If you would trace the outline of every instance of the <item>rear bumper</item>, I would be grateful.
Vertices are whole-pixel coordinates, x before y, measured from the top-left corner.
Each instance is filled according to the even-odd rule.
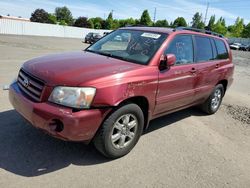
[[[48,102],[38,103],[33,102],[26,98],[20,90],[17,84],[13,83],[10,87],[9,92],[9,99],[14,108],[26,119],[35,127],[41,129],[49,134],[53,136],[64,140],[77,141],[90,141],[93,137],[107,114],[112,109],[96,109],[84,110],[77,112],[72,112],[72,109],[56,105]],[[54,120],[59,120],[63,125],[63,129],[59,131],[55,129],[55,125],[53,125]]]

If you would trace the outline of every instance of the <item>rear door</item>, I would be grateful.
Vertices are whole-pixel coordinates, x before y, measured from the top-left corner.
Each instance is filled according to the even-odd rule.
[[[224,42],[220,40],[216,39],[216,42],[213,38],[209,37],[196,35],[195,37],[194,35],[195,46],[196,52],[195,61],[197,64],[197,81],[195,87],[195,94],[196,92],[195,99],[197,101],[202,101],[206,99],[211,93],[216,84],[220,81],[221,73],[222,73],[220,68],[223,66],[224,62],[226,62],[222,59],[225,58],[226,52],[222,52],[218,52],[217,46],[226,45],[224,45]]]
[[[193,41],[191,35],[177,35],[170,43],[165,52],[165,54],[175,54],[176,58],[176,62],[174,66],[170,67],[170,69],[166,71],[159,73],[159,79],[158,90],[156,98],[156,105],[154,115],[158,115],[170,111],[192,104],[194,100],[194,96],[195,92],[194,89],[196,77],[196,65],[194,62]]]

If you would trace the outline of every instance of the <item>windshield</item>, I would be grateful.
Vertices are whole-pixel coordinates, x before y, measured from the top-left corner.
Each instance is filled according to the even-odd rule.
[[[115,31],[104,37],[85,50],[87,51],[119,59],[145,65],[149,63],[150,60],[162,44],[165,39],[167,38],[167,34],[149,32],[147,31],[143,31],[129,30],[121,29]]]

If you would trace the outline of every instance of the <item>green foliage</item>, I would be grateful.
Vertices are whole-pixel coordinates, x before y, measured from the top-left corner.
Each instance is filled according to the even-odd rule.
[[[129,18],[127,19],[123,19],[119,20],[119,23],[120,27],[131,26],[135,25],[136,23],[136,22],[133,18]]]
[[[198,12],[196,12],[193,17],[192,20],[192,26],[193,28],[204,29],[205,25],[203,21],[202,20],[202,14],[201,14]]]
[[[212,30],[211,31],[214,29],[215,23],[215,18],[216,20],[215,15],[212,15],[210,18],[209,22],[207,26],[208,30]]]
[[[244,20],[239,17],[238,17],[235,22],[235,23],[232,28],[232,36],[235,37],[241,37],[244,27]]]
[[[92,20],[88,20],[88,27],[94,29],[94,24]]]
[[[114,20],[113,21],[112,29],[118,29],[120,27],[119,20],[116,19]]]
[[[242,33],[242,37],[246,38],[250,38],[250,22],[249,22],[244,29]]]
[[[53,24],[57,24],[57,20],[55,15],[49,13],[48,18],[48,22],[47,23]]]
[[[73,26],[77,27],[90,28],[90,25],[88,21],[88,18],[84,17],[78,17],[75,21]]]
[[[152,21],[148,12],[148,10],[144,10],[142,14],[140,19],[140,23],[141,25],[150,26],[152,25]]]
[[[154,25],[154,26],[159,27],[168,27],[169,25],[166,19],[162,20],[158,20]]]
[[[221,20],[218,20],[212,29],[212,31],[213,31],[220,34],[225,35],[227,33],[227,29],[223,24]]]
[[[71,11],[65,6],[63,7],[57,7],[55,10],[55,15],[57,19],[60,23],[63,21],[68,25],[73,25],[73,17]]]
[[[79,17],[74,21],[73,17],[69,9],[65,7],[57,7],[54,14],[49,13],[42,9],[36,9],[31,15],[30,21],[34,22],[47,23],[53,24],[68,25],[72,25],[78,27],[88,28],[103,29],[107,29],[111,30],[123,27],[136,25],[140,25],[162,27],[187,27],[187,22],[183,17],[179,17],[169,24],[166,19],[156,21],[154,25],[150,17],[148,10],[144,10],[140,18],[141,19],[135,19],[131,18],[125,19],[114,19],[111,11],[105,21],[101,17],[96,17],[88,19],[85,17]],[[215,15],[212,15],[206,28],[210,30],[227,36],[228,37],[243,37],[250,38],[250,23],[244,27],[244,20],[238,17],[233,25],[226,27],[225,18],[221,17],[216,21]],[[202,19],[202,13],[196,12],[193,17],[191,23],[194,28],[204,29],[205,25]]]
[[[110,12],[107,19],[106,18],[105,25],[105,29],[109,29],[109,30],[113,28],[113,17],[112,12]]]
[[[96,18],[91,18],[88,20],[92,22],[95,29],[99,29],[103,28],[104,19],[103,21],[103,19],[99,17],[94,17]]]
[[[175,19],[172,25],[174,27],[187,27],[187,23],[185,19],[183,17],[179,17]]]
[[[31,15],[30,21],[33,22],[45,23],[49,23],[48,21],[49,15],[50,14],[43,9],[36,9]]]
[[[61,20],[59,23],[59,25],[67,26],[67,22],[66,24],[65,20]]]

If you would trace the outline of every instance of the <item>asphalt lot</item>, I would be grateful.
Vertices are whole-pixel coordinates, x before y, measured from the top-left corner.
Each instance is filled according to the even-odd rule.
[[[91,146],[86,146],[80,143],[65,142],[51,137],[30,126],[21,116],[14,111],[8,100],[8,92],[0,89],[0,187],[72,187],[162,187],[250,187],[250,83],[250,52],[240,52],[234,51],[235,75],[235,81],[226,94],[221,108],[215,115],[207,116],[194,108],[187,109],[152,121],[149,130],[143,135],[135,148],[125,157],[115,160],[108,160],[103,157]],[[51,53],[80,50],[87,46],[78,39],[68,39],[45,37],[32,37],[0,35],[0,86],[10,83],[16,76],[19,69],[24,61],[39,56]]]

